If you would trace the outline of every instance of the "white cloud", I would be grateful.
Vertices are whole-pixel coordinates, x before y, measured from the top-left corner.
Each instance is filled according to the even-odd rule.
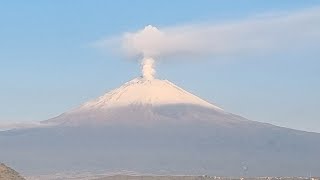
[[[311,47],[320,46],[320,8],[313,8],[297,12],[283,13],[279,15],[257,16],[254,18],[233,22],[214,24],[195,24],[180,26],[167,27],[158,29],[150,25],[141,30],[131,33],[125,33],[118,37],[107,38],[99,42],[99,46],[103,48],[110,48],[110,46],[121,49],[121,52],[129,56],[140,56],[156,58],[176,55],[191,56],[189,55],[229,56],[245,54],[266,53],[271,53],[275,51],[280,51],[300,48],[305,47]]]
[[[21,129],[32,128],[42,126],[46,126],[43,124],[40,123],[42,122],[1,122],[0,125],[0,131],[3,131],[15,129]]]

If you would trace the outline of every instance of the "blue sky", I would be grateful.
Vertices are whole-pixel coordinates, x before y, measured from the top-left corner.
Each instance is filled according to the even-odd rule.
[[[159,27],[175,26],[183,24],[212,23],[239,20],[262,14],[296,11],[320,6],[320,1],[302,1],[298,0],[268,1],[211,1],[138,1],[74,1],[69,0],[46,1],[0,1],[0,8],[0,122],[33,121],[45,120],[60,114],[88,100],[96,97],[107,91],[117,87],[123,83],[140,75],[139,64],[134,61],[126,60],[111,53],[102,53],[90,44],[102,38],[138,30],[149,24]],[[202,61],[172,61],[160,62],[157,66],[157,77],[164,79],[168,79],[187,90],[234,113],[254,120],[297,129],[320,132],[320,116],[318,112],[320,105],[320,69],[319,52],[302,50],[298,52],[279,53],[263,56],[242,56],[234,57],[227,61],[211,61],[209,57]]]

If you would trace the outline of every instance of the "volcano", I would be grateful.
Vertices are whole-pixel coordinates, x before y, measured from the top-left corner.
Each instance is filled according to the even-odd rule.
[[[224,111],[224,110],[186,91],[167,80],[151,79],[152,80],[141,77],[132,80],[126,83],[122,86],[105,94],[97,99],[85,103],[79,107],[63,114],[57,117],[44,122],[45,124],[70,126],[93,125],[121,124],[142,125],[149,125],[166,122],[168,123],[179,122],[187,122],[196,121],[197,123],[215,121],[220,121],[225,118],[225,123],[242,119]]]
[[[168,175],[187,174],[197,175],[202,174],[228,176],[298,176],[319,175],[320,169],[320,134],[295,130],[253,121],[231,113],[188,92],[166,80],[139,77],[130,81],[98,98],[49,120],[42,121],[39,127],[11,130],[0,133],[0,160],[13,165],[25,174],[35,174],[52,173],[66,171],[88,171],[92,172],[103,171],[131,171],[150,174],[164,174]]]

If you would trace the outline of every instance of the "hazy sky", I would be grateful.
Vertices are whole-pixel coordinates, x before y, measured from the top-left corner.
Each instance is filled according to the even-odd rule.
[[[320,7],[320,1],[283,0],[255,1],[212,1],[144,1],[140,0],[116,1],[76,1],[66,0],[48,1],[33,0],[29,1],[0,1],[0,122],[15,122],[44,120],[58,115],[86,101],[102,94],[141,74],[139,65],[136,61],[127,59],[113,53],[104,52],[92,45],[97,41],[105,38],[118,36],[126,32],[137,32],[149,24],[159,28],[199,24],[217,24],[233,22],[240,22],[253,17],[265,17],[298,12],[305,12]],[[320,115],[317,111],[320,107],[320,51],[316,48],[320,41],[315,41],[315,46],[302,47],[291,44],[298,49],[261,54],[250,51],[245,54],[239,54],[228,57],[206,56],[199,56],[199,60],[166,60],[157,62],[157,78],[168,79],[183,88],[229,111],[254,120],[297,129],[320,132]],[[287,28],[289,34],[300,30]],[[237,45],[241,45],[241,41],[236,41]],[[320,19],[317,24],[312,24],[319,27]]]

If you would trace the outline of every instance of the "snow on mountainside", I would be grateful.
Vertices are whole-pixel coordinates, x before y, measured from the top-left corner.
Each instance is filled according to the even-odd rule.
[[[189,104],[198,105],[206,107],[211,108],[222,110],[222,109],[209,103],[190,93],[175,85],[167,80],[152,79],[150,80],[143,78],[136,78],[124,84],[123,86],[108,93],[95,100],[86,103],[78,109],[74,110],[77,111],[92,109],[101,109],[118,107],[132,105],[141,105],[146,104],[154,106],[162,105],[175,104]]]

